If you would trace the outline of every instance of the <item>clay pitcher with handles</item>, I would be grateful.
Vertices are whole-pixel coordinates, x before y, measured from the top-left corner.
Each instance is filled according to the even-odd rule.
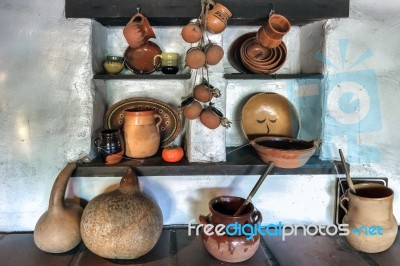
[[[125,148],[125,152],[126,156],[133,158],[144,158],[152,156],[156,153],[160,146],[160,134],[159,127],[162,121],[161,116],[155,113],[155,111],[151,109],[135,110],[137,109],[128,109],[124,111],[124,126]],[[156,123],[156,119],[158,120]]]
[[[384,251],[391,247],[395,240],[398,230],[397,222],[393,214],[393,199],[394,195],[393,190],[381,184],[369,183],[355,184],[356,195],[349,190],[347,190],[340,200],[340,205],[346,213],[343,219],[343,223],[349,225],[350,234],[345,237],[349,244],[357,250],[368,253],[375,253]],[[348,207],[344,205],[347,201]]]
[[[139,47],[143,45],[151,38],[156,38],[155,34],[148,20],[144,15],[140,13],[140,8],[138,8],[138,12],[134,15],[126,25],[123,30],[123,34],[130,47],[134,49]]]

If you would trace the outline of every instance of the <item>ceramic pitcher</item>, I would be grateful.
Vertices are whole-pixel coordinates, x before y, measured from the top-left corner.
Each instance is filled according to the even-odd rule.
[[[139,10],[131,19],[126,25],[123,30],[123,34],[126,40],[130,47],[134,49],[139,47],[143,45],[151,38],[156,38],[155,34],[147,18],[141,14]]]
[[[388,249],[393,243],[396,237],[398,229],[397,222],[393,214],[393,191],[385,186],[380,184],[369,183],[355,184],[356,195],[348,190],[340,199],[340,205],[346,213],[343,219],[343,223],[349,225],[350,234],[346,237],[349,244],[357,250],[369,253],[374,253],[381,252]],[[348,209],[344,204],[346,200],[348,203]]]
[[[154,155],[157,151],[160,145],[160,137],[159,126],[162,121],[160,116],[153,111],[155,110],[131,110],[129,109],[124,111],[124,122],[125,152],[126,156],[133,158],[145,158]],[[156,123],[156,119],[160,120]]]

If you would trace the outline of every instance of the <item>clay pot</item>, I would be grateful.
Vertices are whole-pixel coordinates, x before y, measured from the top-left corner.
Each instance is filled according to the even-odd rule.
[[[210,10],[208,10],[208,14],[205,18],[205,23],[207,30],[214,34],[218,34],[224,31],[225,27],[226,29],[228,19],[232,16],[232,14],[229,9],[222,5],[222,4],[217,3],[213,5],[209,5],[213,8]]]
[[[316,149],[319,145],[319,141],[305,141],[291,138],[272,136],[265,136],[256,138],[250,141],[251,144],[256,151],[262,161],[266,163],[273,162],[276,167],[285,168],[297,168],[303,166],[315,152]]]
[[[206,62],[209,65],[215,65],[219,63],[222,59],[224,54],[223,48],[221,46],[214,44],[211,43],[207,44],[205,48]]]
[[[162,121],[161,117],[152,110],[143,109],[145,110],[128,109],[124,111],[124,116],[125,120],[124,123],[125,149],[125,154],[132,158],[144,158],[149,157],[155,154],[159,148],[160,144],[160,137],[159,126]],[[155,121],[156,117],[159,121],[156,123]]]
[[[209,203],[210,214],[206,216],[200,215],[199,219],[201,224],[206,225],[213,225],[212,235],[207,235],[202,229],[201,234],[203,242],[208,252],[213,256],[219,260],[232,263],[241,262],[250,259],[256,252],[260,243],[260,235],[256,234],[250,239],[246,236],[232,233],[232,236],[227,234],[223,235],[218,235],[215,231],[215,226],[219,224],[228,225],[236,222],[242,226],[246,224],[254,225],[262,222],[262,215],[254,207],[252,203],[247,206],[242,214],[238,216],[232,216],[245,200],[242,198],[231,196],[222,196],[212,199]]]
[[[134,49],[139,47],[143,45],[151,38],[156,38],[155,34],[149,22],[145,16],[144,16],[138,11],[131,19],[126,25],[123,30],[123,34],[130,47]]]
[[[356,195],[349,190],[347,190],[340,200],[340,205],[346,213],[343,219],[343,223],[349,225],[350,234],[346,236],[348,243],[357,250],[369,253],[375,253],[384,251],[390,248],[394,242],[398,231],[398,227],[397,222],[393,214],[393,200],[394,194],[392,190],[383,185],[374,183],[364,183],[353,185],[356,191]],[[344,206],[344,201],[348,201],[348,208]],[[375,228],[373,232],[369,231],[370,228]]]
[[[210,106],[202,110],[200,116],[200,120],[203,125],[210,129],[216,129],[221,123],[222,118],[223,120],[223,114],[217,109],[214,107]]]
[[[149,74],[155,71],[154,61],[154,57],[162,54],[160,47],[155,43],[149,41],[145,43],[145,44],[138,48],[134,49],[128,46],[124,54],[126,67],[134,73],[137,74]]]
[[[258,31],[257,30],[256,38],[259,43],[263,46],[267,48],[275,48],[279,46],[282,41],[282,38],[276,39],[273,38],[267,34],[263,27],[260,27]]]
[[[190,97],[181,102],[181,108],[183,112],[183,114],[187,119],[192,120],[197,119],[200,115],[202,111],[202,105],[192,97]]]
[[[187,51],[185,59],[185,64],[192,69],[198,69],[202,67],[206,64],[206,56],[204,52],[199,48],[195,47],[192,47]]]
[[[123,149],[122,138],[119,130],[115,129],[107,129],[100,132],[100,138],[96,138],[94,141],[95,146],[97,147],[99,156],[105,164],[114,164],[119,163],[122,159]],[[117,154],[121,154],[121,156],[117,156]]]
[[[191,21],[186,25],[182,28],[181,35],[184,40],[189,43],[193,43],[198,42],[201,38],[203,33],[202,32],[201,28],[200,28],[198,19],[195,19]]]
[[[120,182],[119,188],[113,191],[101,194],[89,201],[82,214],[81,227],[81,233],[83,242],[88,249],[99,256],[111,259],[134,259],[148,253],[156,244],[161,234],[163,225],[163,219],[161,210],[157,203],[150,197],[139,190],[138,178],[129,167]]]
[[[215,88],[207,83],[208,82],[204,82],[201,84],[199,84],[194,87],[193,91],[193,95],[195,99],[201,102],[205,103],[211,101],[212,98],[215,97],[217,98],[220,97],[220,93],[219,89]]]
[[[36,224],[34,231],[34,242],[38,248],[44,251],[52,253],[61,253],[66,252],[74,248],[81,242],[80,227],[80,223],[82,212],[82,208],[76,204],[65,203],[64,200],[65,193],[69,178],[72,173],[76,168],[76,163],[68,163],[56,178],[51,191],[48,210],[40,217]]]
[[[265,31],[266,35],[267,35],[271,38],[276,40],[281,39],[289,32],[291,27],[290,23],[287,18],[281,15],[277,14],[272,14],[269,18],[267,22],[263,27]]]

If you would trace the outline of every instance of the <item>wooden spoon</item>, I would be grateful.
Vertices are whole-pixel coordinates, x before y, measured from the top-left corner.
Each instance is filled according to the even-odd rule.
[[[260,177],[259,179],[251,191],[249,195],[239,208],[234,214],[233,216],[237,216],[240,215],[245,208],[250,202],[252,198],[255,194],[267,176],[273,168],[274,164],[273,162],[269,162],[269,163],[266,169]]]
[[[352,193],[356,194],[356,189],[355,191],[354,185],[351,178],[347,167],[346,162],[344,158],[344,156],[341,149],[339,149],[339,152],[341,160],[342,165],[344,169],[346,175],[346,179],[350,189]]]

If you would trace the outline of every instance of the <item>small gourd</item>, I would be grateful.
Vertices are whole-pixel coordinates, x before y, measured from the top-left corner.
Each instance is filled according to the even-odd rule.
[[[48,210],[40,217],[36,224],[34,231],[34,242],[38,248],[44,251],[52,253],[62,253],[70,250],[77,246],[81,242],[80,229],[80,221],[82,213],[82,207],[76,204],[68,203],[64,203],[64,197],[69,178],[76,167],[76,163],[68,163],[56,178],[51,191]]]

